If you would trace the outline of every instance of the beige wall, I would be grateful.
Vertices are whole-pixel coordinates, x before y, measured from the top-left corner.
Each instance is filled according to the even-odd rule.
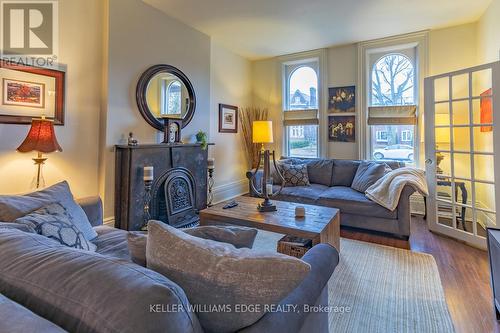
[[[210,139],[216,145],[209,148],[209,155],[215,159],[216,167],[214,177],[215,182],[214,189],[214,202],[247,192],[248,185],[245,175],[247,168],[246,158],[242,141],[241,127],[238,123],[238,134],[218,132],[219,103],[233,105],[244,108],[252,105],[251,86],[251,65],[250,61],[229,51],[217,43],[212,41],[211,48],[211,85],[210,120],[211,120]]]
[[[114,215],[114,145],[125,142],[128,134],[131,130],[140,143],[158,143],[162,138],[162,134],[147,124],[138,111],[135,99],[135,88],[140,75],[149,67],[156,64],[167,64],[177,67],[185,73],[193,85],[197,99],[196,112],[190,124],[182,130],[182,137],[187,138],[201,129],[208,133],[210,121],[210,37],[175,20],[139,0],[109,0],[109,23],[108,64],[107,105],[106,116],[102,120],[101,125],[106,127],[103,146],[104,152],[101,162],[103,171],[102,186],[106,218]]]
[[[480,63],[486,63],[498,61],[500,56],[500,0],[494,0],[478,22],[478,42],[477,46],[478,54],[478,59]]]
[[[102,63],[101,65],[103,6],[102,0],[75,1],[71,0],[59,0],[59,63],[67,65],[65,125],[56,127],[55,132],[64,152],[48,154],[44,173],[47,186],[66,179],[69,183],[75,196],[80,197],[98,194],[98,156],[99,118],[101,94]],[[31,159],[36,153],[18,154],[15,150],[25,137],[30,125],[20,125],[0,124],[0,193],[17,193],[29,191],[31,180],[35,173],[35,168]]]

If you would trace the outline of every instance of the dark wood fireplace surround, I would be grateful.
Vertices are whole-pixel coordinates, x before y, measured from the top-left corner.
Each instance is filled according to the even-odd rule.
[[[207,150],[203,150],[200,144],[148,144],[135,146],[121,145],[116,146],[115,183],[115,227],[127,230],[140,230],[144,222],[144,210],[145,184],[143,178],[143,168],[147,166],[154,166],[154,179],[152,185],[150,211],[151,219],[156,219],[177,227],[187,226],[198,220],[197,211],[206,208],[207,192]]]

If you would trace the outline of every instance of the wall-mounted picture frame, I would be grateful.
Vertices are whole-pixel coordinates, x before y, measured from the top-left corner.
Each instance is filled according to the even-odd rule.
[[[328,111],[331,113],[355,113],[355,86],[346,86],[344,87],[337,87],[329,88],[329,94]]]
[[[352,143],[355,142],[355,116],[328,116],[328,130],[329,128],[328,136],[330,142],[348,142]]]
[[[219,104],[219,133],[238,133],[238,108],[239,107],[225,104]]]
[[[65,75],[65,71],[39,67],[29,66],[16,63],[5,60],[0,60],[0,83],[2,86],[0,92],[0,123],[15,124],[31,124],[32,118],[39,118],[43,116],[54,121],[54,125],[64,125]]]

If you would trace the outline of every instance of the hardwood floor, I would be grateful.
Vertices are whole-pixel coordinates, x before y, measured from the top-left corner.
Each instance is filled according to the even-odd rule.
[[[428,230],[425,220],[419,217],[412,217],[411,236],[408,241],[358,231],[342,229],[341,236],[347,238],[407,249],[417,252],[432,254],[436,260],[451,316],[457,333],[466,332],[500,332],[500,325],[496,322],[492,301],[492,294],[490,286],[490,279],[488,258],[486,252],[466,245],[455,240],[432,233]]]

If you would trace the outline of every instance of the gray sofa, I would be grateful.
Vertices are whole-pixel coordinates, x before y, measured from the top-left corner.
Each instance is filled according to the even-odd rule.
[[[91,198],[78,201],[99,236],[93,241],[97,246],[97,253],[77,250],[60,245],[43,236],[8,228],[0,228],[0,332],[124,332],[203,332],[195,313],[164,311],[170,306],[187,306],[189,301],[181,288],[166,277],[131,262],[127,244],[127,232],[102,225],[102,205],[99,198]],[[302,259],[311,265],[311,271],[302,283],[282,301],[281,305],[296,304],[300,310],[305,305],[327,305],[328,297],[327,283],[339,261],[338,252],[331,246],[321,244],[312,248]],[[328,313],[306,313],[302,312],[268,312],[259,321],[239,332],[328,332]]]
[[[396,210],[391,211],[370,200],[364,194],[350,188],[361,160],[323,159],[306,159],[292,158],[284,161],[282,157],[281,163],[285,162],[295,164],[307,163],[310,186],[283,187],[281,193],[272,199],[338,208],[340,212],[340,225],[344,226],[386,233],[405,239],[409,239],[411,214],[410,205],[410,197],[415,191],[411,186],[405,186],[401,196]],[[386,163],[390,168],[394,169],[404,166],[404,163],[393,161],[379,163]],[[273,174],[273,190],[277,190],[281,183],[280,178]],[[260,169],[256,176],[255,187],[260,188],[262,173]],[[252,171],[247,172],[247,178],[251,181]],[[251,195],[256,196],[250,185],[249,190]]]

